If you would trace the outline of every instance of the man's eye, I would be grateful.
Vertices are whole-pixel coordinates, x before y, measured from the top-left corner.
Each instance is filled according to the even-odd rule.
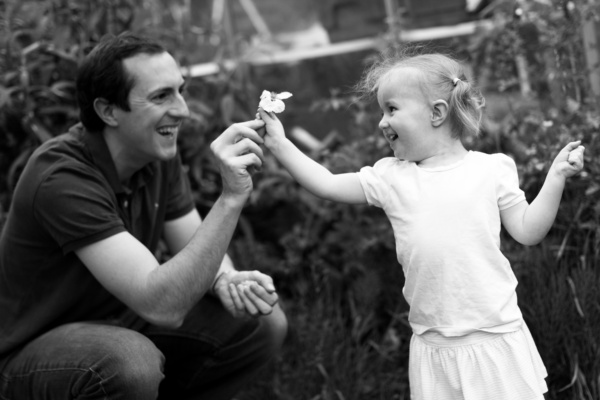
[[[159,93],[161,94],[157,94],[154,98],[154,100],[158,101],[162,101],[166,99],[168,96],[168,94],[166,93]]]

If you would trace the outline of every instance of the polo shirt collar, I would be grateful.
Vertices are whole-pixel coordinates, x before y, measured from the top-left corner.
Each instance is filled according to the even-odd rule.
[[[86,130],[80,122],[72,128],[81,132],[82,140],[91,154],[94,163],[105,177],[115,193],[128,193],[129,189],[123,186],[120,181],[117,172],[116,167],[112,158],[104,137],[101,132],[93,133]],[[150,179],[154,172],[154,163],[150,163],[132,176],[131,181],[131,189],[135,189],[144,186]]]

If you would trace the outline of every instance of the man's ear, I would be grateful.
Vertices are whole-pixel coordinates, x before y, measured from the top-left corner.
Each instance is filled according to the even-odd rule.
[[[118,125],[118,121],[115,115],[115,104],[109,103],[106,99],[102,98],[96,98],[93,103],[94,109],[101,120],[102,119],[105,123],[105,124],[111,127],[115,127]]]
[[[443,100],[435,100],[432,105],[431,123],[434,127],[438,127],[442,125],[448,115],[448,111],[449,107],[447,102]]]

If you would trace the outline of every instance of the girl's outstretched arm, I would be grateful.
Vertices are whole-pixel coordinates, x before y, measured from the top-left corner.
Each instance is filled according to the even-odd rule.
[[[264,137],[265,145],[298,183],[313,194],[321,198],[333,201],[352,204],[366,204],[366,198],[358,177],[357,173],[334,174],[299,150],[290,140],[286,138],[284,129],[281,123],[274,113],[268,113],[259,108],[259,114],[265,123],[266,133]]]
[[[576,141],[570,143],[561,150],[551,166],[545,181],[538,195],[532,203],[522,202],[501,212],[502,223],[513,238],[524,245],[534,245],[538,243],[546,236],[554,221],[558,210],[566,179],[574,175],[583,169],[584,161],[584,147],[580,145],[582,141]]]

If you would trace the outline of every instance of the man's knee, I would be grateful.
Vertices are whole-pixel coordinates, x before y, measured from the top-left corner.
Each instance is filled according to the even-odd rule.
[[[115,339],[113,346],[109,346],[107,350],[112,351],[100,362],[104,363],[103,369],[106,375],[104,379],[115,382],[114,387],[129,391],[130,395],[125,398],[135,398],[146,399],[158,397],[158,387],[163,378],[164,356],[148,338],[141,334],[133,331],[127,331]]]
[[[267,345],[267,351],[271,352],[273,356],[280,351],[288,332],[288,324],[287,317],[281,308],[278,303],[274,308],[272,313],[267,316],[263,317],[264,332]]]
[[[163,377],[164,356],[148,338],[137,332],[125,329],[117,328],[118,332],[112,332],[103,343],[94,350],[96,359],[89,369],[90,373],[84,378],[86,382],[79,382],[90,391],[101,389],[109,398],[138,399],[152,399],[158,397],[158,388]]]
[[[56,397],[69,398],[74,396],[81,399],[152,399],[157,397],[159,384],[163,378],[164,356],[148,338],[138,332],[108,324],[84,322],[66,324],[53,329],[33,340],[13,355],[3,369],[3,376],[7,377],[7,391],[14,394],[11,398],[20,398],[19,393],[28,393],[32,390],[54,393]]]

